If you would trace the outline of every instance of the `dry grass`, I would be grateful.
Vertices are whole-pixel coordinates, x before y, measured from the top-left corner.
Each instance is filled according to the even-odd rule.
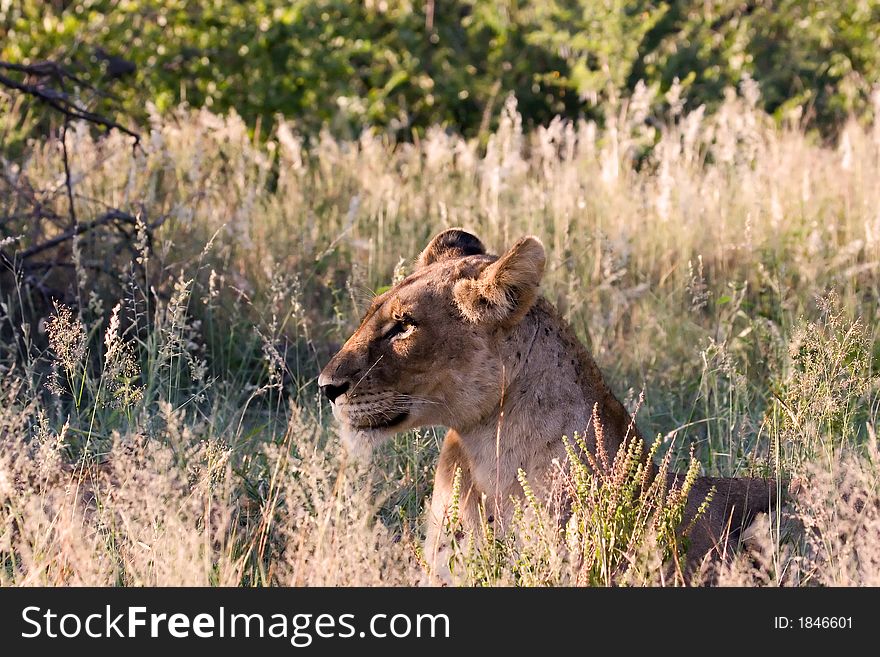
[[[142,154],[114,135],[96,141],[83,127],[68,133],[78,217],[95,216],[107,205],[165,220],[152,251],[142,242],[138,266],[119,267],[114,280],[92,283],[87,263],[103,246],[85,236],[76,246],[78,274],[69,278],[80,309],[43,307],[10,277],[0,279],[0,584],[63,584],[403,584],[419,578],[421,521],[440,434],[430,430],[400,437],[370,465],[350,463],[339,447],[313,382],[323,362],[353,327],[366,297],[385,284],[443,227],[463,224],[498,250],[526,232],[540,235],[549,250],[545,294],[559,304],[630,407],[644,390],[639,419],[673,469],[687,469],[691,452],[705,474],[773,473],[805,481],[789,514],[808,531],[783,536],[781,514],[755,529],[756,550],[728,565],[721,583],[876,585],[880,572],[876,443],[880,227],[880,126],[847,126],[837,147],[821,146],[795,127],[776,128],[756,109],[750,88],[712,117],[671,115],[662,130],[646,126],[638,96],[606,127],[558,122],[524,135],[513,102],[485,150],[436,128],[419,144],[395,144],[367,133],[355,144],[323,137],[306,146],[290,124],[280,123],[269,141],[255,143],[239,118],[185,111],[153,122]],[[612,528],[611,489],[583,474],[580,520],[562,533],[541,529],[541,505],[525,504],[519,541],[495,538],[470,552],[462,582],[483,584],[664,583],[656,556],[669,532]],[[63,216],[67,211],[58,143],[32,143],[23,161],[0,161],[5,179],[45,191],[43,203]],[[596,553],[597,525],[621,536],[623,551]],[[1,234],[6,250],[26,247],[33,235]],[[11,193],[0,199],[0,214],[13,215],[19,200]],[[573,548],[592,565],[565,557]]]

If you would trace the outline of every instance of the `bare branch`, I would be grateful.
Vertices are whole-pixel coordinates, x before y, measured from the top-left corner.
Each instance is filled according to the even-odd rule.
[[[118,233],[120,244],[112,253],[111,260],[117,257],[125,249],[131,250],[133,263],[137,263],[135,239],[138,227],[142,225],[146,241],[145,248],[151,251],[154,231],[164,222],[164,216],[150,223],[141,223],[136,216],[115,208],[109,208],[91,221],[81,222],[75,210],[75,200],[78,196],[74,188],[67,134],[70,120],[82,120],[110,130],[118,130],[134,139],[133,149],[140,147],[140,135],[115,121],[90,110],[67,92],[72,83],[100,92],[58,64],[50,61],[24,65],[0,61],[0,85],[24,93],[60,112],[63,117],[63,127],[61,132],[64,185],[68,203],[69,219],[66,230],[20,251],[7,252],[0,248],[0,274],[14,276],[24,285],[35,290],[47,299],[62,293],[47,286],[50,274],[55,270],[82,267],[112,277],[112,263],[70,262],[64,255],[64,244],[85,233],[96,233],[104,226]],[[0,172],[0,181],[9,186],[15,195],[30,206],[30,211],[17,218],[25,221],[29,219],[38,223],[34,236],[34,240],[46,235],[40,221],[46,219],[59,228],[64,225],[60,216],[44,203],[39,194],[30,188],[26,180],[16,182],[5,172]],[[54,249],[54,255],[45,260],[37,256],[51,254]],[[0,218],[0,224],[5,224],[11,217]]]
[[[94,220],[90,222],[79,224],[67,231],[47,241],[32,247],[22,252],[19,256],[23,259],[27,259],[54,247],[62,243],[71,239],[75,236],[88,232],[98,227],[114,222],[122,222],[137,226],[137,220],[133,215],[114,209],[104,213]]]
[[[29,95],[58,111],[68,119],[81,120],[109,129],[115,129],[133,138],[135,148],[140,145],[140,134],[104,116],[91,111],[80,105],[65,92],[41,83],[33,84],[17,80],[0,73],[0,85]],[[23,65],[0,61],[0,69],[22,73],[39,78],[52,78],[60,82],[67,79],[82,85],[92,87],[56,63],[52,62],[41,62],[31,65]]]

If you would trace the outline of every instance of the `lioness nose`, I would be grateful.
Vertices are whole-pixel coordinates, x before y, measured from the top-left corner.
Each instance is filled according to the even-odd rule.
[[[349,382],[345,382],[339,385],[331,384],[320,386],[323,393],[332,404],[335,400],[347,391],[349,387]]]

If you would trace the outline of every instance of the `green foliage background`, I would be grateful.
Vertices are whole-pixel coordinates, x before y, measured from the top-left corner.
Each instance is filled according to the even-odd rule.
[[[365,125],[378,126],[407,139],[433,124],[444,124],[471,137],[490,128],[507,94],[514,93],[525,121],[545,124],[554,114],[602,120],[603,100],[626,98],[641,80],[665,93],[677,78],[685,88],[687,105],[714,107],[722,100],[724,88],[736,87],[748,76],[759,83],[763,106],[780,120],[795,117],[831,135],[846,115],[867,113],[871,91],[880,81],[880,0],[684,0],[671,3],[652,0],[292,0],[0,0],[0,59],[24,64],[50,58],[66,62],[86,79],[115,97],[93,99],[107,112],[123,112],[143,120],[149,101],[161,111],[183,102],[222,111],[233,108],[253,127],[270,124],[276,113],[296,119],[306,134],[328,125],[338,135],[358,134]],[[115,77],[108,57],[120,57],[136,66],[134,73]]]

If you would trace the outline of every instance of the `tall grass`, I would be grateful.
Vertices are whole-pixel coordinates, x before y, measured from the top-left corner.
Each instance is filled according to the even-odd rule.
[[[75,244],[75,271],[66,280],[76,307],[42,302],[8,272],[0,279],[0,584],[398,584],[419,579],[423,514],[441,431],[420,431],[398,438],[369,465],[351,462],[339,446],[314,384],[319,369],[355,325],[366,298],[401,274],[435,231],[457,224],[475,231],[496,251],[528,232],[541,236],[549,254],[544,289],[591,349],[615,389],[632,409],[644,391],[639,422],[671,469],[687,470],[691,460],[706,474],[768,473],[802,482],[789,519],[808,529],[786,538],[781,514],[755,528],[752,555],[732,562],[720,582],[779,584],[869,584],[878,578],[876,443],[880,225],[880,126],[847,125],[837,145],[822,145],[795,126],[775,126],[757,109],[754,89],[743,89],[713,115],[671,113],[663,126],[648,125],[644,95],[617,109],[605,126],[558,121],[525,133],[512,98],[485,149],[438,128],[416,143],[395,143],[368,131],[356,142],[301,138],[294,125],[280,120],[268,140],[254,141],[240,118],[184,109],[152,120],[142,152],[115,134],[95,139],[83,125],[67,132],[77,217],[93,217],[110,205],[162,224],[150,249],[140,230],[137,261],[118,266],[112,278],[93,279],[89,263],[106,245],[87,233]],[[562,535],[528,530],[538,510],[524,508],[521,538],[465,556],[464,583],[674,583],[652,559],[670,533],[643,532],[620,553],[606,553],[583,572],[561,557],[574,545],[583,558],[608,514],[610,490],[586,471],[578,485],[581,513]],[[14,216],[22,200],[12,185],[40,191],[43,205],[62,216],[68,212],[58,142],[32,142],[23,159],[0,162],[7,192],[0,196],[0,215]],[[39,237],[11,221],[1,226],[4,250],[23,249]]]

